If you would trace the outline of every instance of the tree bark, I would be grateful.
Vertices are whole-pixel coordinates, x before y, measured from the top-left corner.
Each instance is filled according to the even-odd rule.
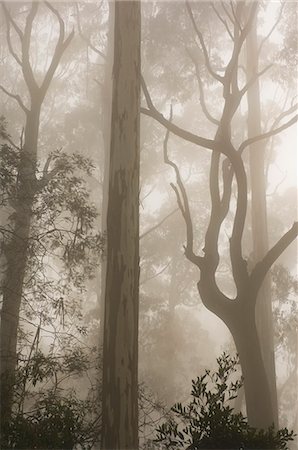
[[[251,212],[253,252],[252,257],[254,265],[261,260],[269,250],[268,238],[266,200],[265,152],[265,145],[260,141],[250,145],[249,158],[251,189]],[[263,359],[270,388],[272,405],[274,416],[274,422],[276,427],[278,427],[278,413],[275,364],[274,347],[274,338],[272,309],[270,276],[268,274],[263,283],[259,292],[256,308],[256,322],[261,345]],[[258,78],[253,85],[249,88],[247,93],[248,103],[248,138],[262,134],[261,123],[260,90]],[[255,76],[258,71],[258,51],[257,28],[257,16],[256,16],[251,30],[247,37],[246,43],[247,47],[247,74],[248,80]]]
[[[107,218],[107,268],[105,302],[104,344],[103,357],[102,450],[138,449],[138,346],[139,246],[139,171],[140,87],[140,3],[131,1],[125,2],[115,1],[115,16],[113,88],[109,182],[109,192]]]

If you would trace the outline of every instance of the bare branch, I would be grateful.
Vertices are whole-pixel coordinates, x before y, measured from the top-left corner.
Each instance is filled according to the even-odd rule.
[[[270,37],[276,28],[280,21],[282,17],[283,10],[285,5],[285,2],[281,4],[281,6],[278,17],[276,21],[273,25],[269,32],[268,33],[263,39],[260,44],[258,51],[258,58],[260,54],[263,46],[265,43]]]
[[[198,79],[199,91],[200,96],[199,98],[202,110],[208,120],[212,123],[216,125],[219,125],[219,120],[216,119],[210,114],[206,105],[204,91],[203,84],[200,75],[198,64],[194,57],[192,56],[190,51],[186,50],[192,60],[195,66],[197,81]]]
[[[164,162],[173,168],[175,172],[177,185],[176,187],[172,182],[171,186],[176,194],[178,205],[184,219],[186,227],[186,239],[185,254],[188,259],[199,267],[200,267],[202,262],[202,258],[195,254],[193,248],[193,227],[190,209],[189,205],[188,198],[184,184],[182,180],[178,166],[174,162],[169,159],[168,154],[168,141],[170,132],[167,130],[164,141],[163,146]],[[171,110],[169,122],[173,121],[172,120],[172,106]]]
[[[264,69],[257,73],[253,75],[253,76],[243,88],[241,89],[240,94],[242,96],[246,93],[249,88],[255,83],[258,78],[259,78],[264,74],[271,68],[275,65],[273,64],[267,65]]]
[[[87,37],[83,34],[81,26],[79,9],[78,5],[76,2],[77,17],[78,25],[78,29],[79,35],[84,42],[86,42],[87,46],[91,48],[93,51],[99,55],[104,59],[106,59],[106,55],[100,50],[92,44],[90,38]]]
[[[196,24],[191,7],[188,1],[189,0],[186,0],[186,7],[193,26],[193,27],[198,38],[203,52],[206,66],[209,72],[212,76],[214,78],[218,81],[222,83],[223,81],[223,77],[221,76],[213,70],[211,65],[210,60],[206,46],[203,37],[202,33],[199,30]]]
[[[261,285],[269,270],[279,257],[293,241],[294,241],[298,234],[298,222],[295,222],[290,230],[285,233],[274,246],[270,249],[262,260],[256,264],[250,276],[251,285],[256,295],[261,286]]]
[[[248,139],[243,142],[240,146],[238,150],[239,153],[242,154],[245,148],[254,143],[268,138],[277,134],[288,128],[297,122],[298,116],[297,114],[287,122],[281,126],[277,128],[271,130],[267,132],[257,136]]]
[[[229,19],[234,26],[235,22],[235,21],[229,12],[226,6],[222,0],[221,3],[222,7],[226,14]],[[232,11],[234,14],[233,8]]]
[[[14,29],[18,35],[21,41],[23,38],[23,33],[12,17],[9,11],[6,6],[6,4],[5,2],[1,2],[6,18],[12,25]]]
[[[293,113],[297,110],[298,104],[296,104],[298,103],[294,104],[289,108],[281,113],[274,121],[274,122],[271,127],[270,130],[271,131],[280,123],[282,119],[289,115]]]
[[[238,25],[240,32],[242,29],[241,24],[237,16],[233,3],[233,1],[230,1],[230,5],[233,17],[233,19],[232,19],[229,14],[228,16],[233,24],[235,25],[236,24]],[[224,3],[222,2],[221,2],[222,4]]]
[[[176,208],[168,214],[160,221],[154,226],[147,230],[143,233],[141,234],[139,238],[140,240],[142,239],[149,234],[160,227],[168,218],[175,214],[178,210],[178,208]]]
[[[74,29],[64,41],[65,35],[65,25],[59,13],[50,3],[46,1],[45,3],[48,8],[56,17],[59,23],[59,35],[58,39],[52,60],[43,81],[40,89],[43,97],[44,97],[47,91],[64,52],[69,45],[74,35]]]
[[[23,65],[20,59],[14,50],[11,40],[10,31],[10,23],[14,23],[4,3],[2,3],[2,8],[3,8],[6,20],[6,38],[8,46],[9,51],[19,66]]]
[[[165,118],[155,107],[153,103],[144,79],[141,75],[141,83],[147,104],[149,109],[141,107],[141,113],[153,118],[156,120],[171,132],[185,140],[194,144],[208,149],[220,151],[219,147],[214,140],[207,139],[196,135],[181,128],[174,124],[170,121]]]
[[[233,36],[231,31],[227,23],[222,17],[218,11],[213,3],[211,5],[215,13],[218,18],[223,24],[227,31],[232,41],[234,41],[234,36]]]
[[[27,114],[29,111],[24,104],[21,99],[19,95],[13,94],[5,89],[2,85],[0,85],[0,89],[8,96],[12,98],[17,101],[17,102],[23,111]]]
[[[38,86],[33,73],[32,67],[30,61],[30,55],[29,57],[30,47],[31,35],[33,22],[36,16],[38,10],[39,2],[32,2],[30,11],[26,19],[26,23],[22,41],[22,69],[23,75],[29,91],[32,97],[38,91]]]
[[[141,281],[140,282],[140,286],[144,284],[152,279],[153,279],[160,275],[168,268],[171,263],[171,261],[169,261],[165,266],[153,275]]]
[[[170,122],[160,113],[156,110],[152,110],[141,107],[141,113],[148,116],[153,118],[156,120],[167,129],[174,134],[179,137],[187,141],[199,146],[203,147],[207,149],[215,150],[220,152],[221,150],[218,144],[213,140],[207,139],[196,135],[183,129],[176,125]],[[223,147],[223,153],[225,150]]]

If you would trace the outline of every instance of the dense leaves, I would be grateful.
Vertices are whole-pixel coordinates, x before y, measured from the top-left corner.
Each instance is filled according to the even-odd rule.
[[[238,390],[242,386],[243,380],[236,377],[238,360],[224,353],[217,361],[218,367],[216,372],[212,373],[208,370],[201,376],[193,380],[191,396],[191,401],[185,406],[180,403],[175,404],[172,408],[173,416],[157,429],[157,442],[161,442],[165,448],[187,449],[189,450],[204,449],[286,449],[288,441],[293,440],[294,433],[284,429],[276,431],[271,427],[267,430],[258,430],[249,426],[246,418],[241,413],[235,413],[231,404],[232,400],[236,398]]]

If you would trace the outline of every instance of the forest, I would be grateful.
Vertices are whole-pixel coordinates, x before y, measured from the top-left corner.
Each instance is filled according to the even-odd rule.
[[[151,0],[0,1],[0,325],[0,449],[150,450],[245,449],[296,450],[298,443],[298,313],[297,250],[297,3],[293,1],[233,0],[225,1]]]

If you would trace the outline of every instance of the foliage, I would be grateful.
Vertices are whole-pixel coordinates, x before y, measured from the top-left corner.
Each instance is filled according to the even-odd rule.
[[[180,403],[175,404],[172,408],[174,415],[157,429],[157,442],[161,442],[165,448],[189,449],[286,449],[288,441],[293,440],[294,434],[286,429],[275,431],[272,426],[267,430],[258,430],[250,426],[242,413],[234,413],[230,402],[236,398],[238,391],[244,380],[235,378],[237,370],[238,359],[224,353],[217,360],[218,367],[215,373],[206,370],[204,374],[192,382],[192,399],[185,407]]]
[[[27,360],[19,363],[16,375],[15,394],[15,403],[12,418],[3,431],[2,444],[5,448],[28,449],[71,449],[77,446],[82,449],[90,449],[99,433],[100,419],[100,411],[98,399],[98,384],[91,385],[85,400],[81,400],[73,387],[69,388],[69,385],[74,386],[76,379],[83,377],[90,379],[90,371],[94,370],[98,371],[98,349],[92,349],[96,357],[92,359],[82,347],[76,347],[71,350],[67,349],[63,355],[45,354],[40,350],[36,350]]]
[[[86,413],[90,411],[90,404],[86,401],[80,401],[74,396],[66,398],[61,397],[54,392],[48,391],[46,394],[41,396],[34,406],[34,411],[27,414],[18,413],[14,414],[7,430],[8,448],[23,449],[70,449],[79,444],[82,449],[90,449],[93,441],[89,442],[90,438],[90,424],[86,423]]]

